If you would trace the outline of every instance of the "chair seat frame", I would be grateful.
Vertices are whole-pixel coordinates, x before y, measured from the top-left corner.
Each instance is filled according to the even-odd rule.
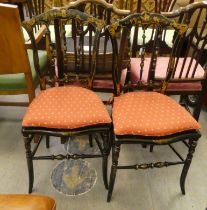
[[[108,189],[107,171],[108,165],[108,156],[110,152],[110,140],[111,124],[102,124],[104,125],[90,126],[77,129],[55,129],[41,128],[23,127],[22,130],[26,152],[27,163],[29,176],[29,193],[32,193],[33,185],[34,181],[34,177],[33,160],[54,160],[75,159],[73,160],[88,158],[103,158],[102,168],[103,178],[104,184],[106,189]],[[37,150],[42,140],[42,136],[50,137],[48,136],[60,137],[67,140],[70,137],[84,135],[88,135],[90,134],[97,144],[99,148],[100,152],[99,154],[64,154],[40,156],[35,156]],[[39,135],[41,137],[32,151],[31,147],[31,142],[35,135]],[[97,134],[100,134],[100,139]],[[49,147],[49,145],[46,146]]]
[[[116,175],[118,169],[136,169],[134,170],[142,169],[146,169],[161,168],[170,166],[184,164],[180,177],[180,186],[182,194],[185,194],[185,182],[186,178],[193,156],[193,154],[197,145],[197,141],[202,136],[198,130],[192,130],[185,132],[168,136],[159,137],[155,137],[149,136],[151,137],[132,135],[126,135],[122,136],[113,134],[112,143],[112,162],[110,178],[108,194],[107,201],[110,202],[114,186]],[[121,145],[125,144],[139,144],[147,146],[147,145],[151,146],[162,145],[168,145],[173,151],[180,160],[178,161],[167,161],[161,162],[161,161],[150,163],[145,163],[129,165],[118,165],[118,161]],[[171,144],[173,144],[182,141],[188,148],[188,153],[186,158],[183,158],[175,149]]]

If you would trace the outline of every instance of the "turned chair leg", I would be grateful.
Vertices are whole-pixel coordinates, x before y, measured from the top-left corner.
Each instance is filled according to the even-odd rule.
[[[183,103],[185,101],[186,95],[180,95],[179,103]]]
[[[106,189],[108,189],[108,157],[110,152],[111,146],[110,141],[111,143],[111,138],[110,140],[111,136],[109,132],[108,133],[104,133],[103,136],[103,152],[104,154],[102,162],[102,168],[103,178],[104,184]]]
[[[152,145],[150,145],[150,152],[154,152],[153,151],[154,146]]]
[[[34,135],[33,142],[35,143],[37,143],[41,140],[39,139],[43,136],[38,135]]]
[[[89,134],[89,143],[90,147],[93,147],[93,135],[91,134]]]
[[[193,155],[193,154],[195,151],[195,149],[197,145],[197,139],[195,140],[190,140],[189,143],[189,149],[186,160],[185,161],[182,171],[180,178],[180,184],[181,190],[183,195],[185,195],[185,182],[188,171],[192,161]]]
[[[103,178],[105,189],[108,189],[108,176],[107,178],[108,172],[108,155],[105,155],[102,160],[102,170]]]
[[[28,192],[31,193],[32,193],[34,178],[33,162],[31,150],[31,143],[32,139],[28,136],[25,136],[24,139],[24,143],[26,151],[27,164],[28,168],[29,180],[29,188]]]
[[[49,148],[50,146],[50,136],[46,136],[46,148]]]
[[[112,149],[112,164],[110,177],[109,186],[107,200],[107,202],[110,202],[112,195],[115,182],[116,175],[118,163],[119,154],[120,150],[120,146],[119,144],[115,144],[115,147],[113,144]]]
[[[198,100],[196,106],[194,108],[193,112],[193,116],[198,122],[200,114],[202,108],[203,102],[203,100],[205,96],[205,94],[200,95],[198,96]]]

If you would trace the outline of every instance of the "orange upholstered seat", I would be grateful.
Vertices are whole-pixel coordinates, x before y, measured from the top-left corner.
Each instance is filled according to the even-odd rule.
[[[56,204],[54,199],[47,196],[37,195],[0,195],[0,209],[3,210],[55,210],[56,208]]]
[[[132,135],[155,136],[164,136],[177,133],[184,131],[195,129],[199,129],[200,125],[194,119],[191,114],[169,97],[159,93],[153,92],[130,92],[115,98],[114,101],[113,112],[112,112],[114,127],[114,131],[116,135]]]
[[[68,129],[73,129],[92,125],[101,124],[107,124],[112,122],[106,108],[99,97],[93,92],[85,88],[79,87],[71,87],[67,86],[65,87],[59,87],[51,88],[41,92],[33,101],[29,107],[27,112],[23,120],[22,127],[43,127],[47,128]]]

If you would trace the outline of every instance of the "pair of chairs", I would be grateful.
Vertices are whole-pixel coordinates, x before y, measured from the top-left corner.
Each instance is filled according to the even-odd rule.
[[[180,180],[181,189],[183,194],[185,193],[185,181],[188,170],[190,166],[197,141],[201,136],[198,130],[200,127],[188,111],[177,103],[164,94],[171,77],[175,72],[177,53],[182,45],[187,30],[187,26],[158,14],[141,13],[130,15],[124,19],[109,25],[106,30],[112,42],[113,56],[112,62],[113,68],[113,78],[116,96],[113,101],[112,112],[113,123],[104,105],[99,97],[91,90],[93,85],[101,34],[106,27],[105,23],[101,20],[76,10],[65,7],[52,10],[34,17],[30,20],[23,22],[23,26],[28,33],[33,47],[33,53],[36,69],[39,74],[42,91],[33,101],[29,107],[22,123],[22,130],[25,145],[29,176],[29,193],[33,192],[32,191],[34,179],[33,160],[48,159],[62,159],[95,158],[102,157],[103,178],[105,187],[109,189],[107,201],[110,201],[113,190],[117,169],[134,169],[159,168],[172,165],[183,164],[183,169]],[[121,144],[137,144],[160,145],[168,145],[177,153],[171,144],[177,142],[182,142],[186,140],[190,141],[188,143],[189,151],[185,159],[178,155],[181,161],[173,162],[166,161],[153,163],[137,164],[130,166],[118,166],[118,160]],[[63,154],[55,155],[37,156],[36,152],[42,139],[40,139],[38,143],[32,151],[31,146],[31,141],[35,135],[60,137],[65,138],[72,136],[77,136],[83,134],[90,135],[97,143],[100,150],[100,154]],[[70,46],[66,45],[65,33],[62,33],[63,24],[69,23],[78,26],[80,35],[84,28],[92,28],[94,35],[92,44],[91,61],[91,67],[88,73],[82,74],[77,71],[70,72],[66,57],[67,52]],[[145,36],[143,36],[143,45],[138,54],[140,59],[140,65],[137,69],[140,76],[139,82],[133,84],[130,82],[125,85],[121,85],[121,77],[123,69],[127,68],[130,72],[130,33],[133,26],[142,28],[143,32],[152,28],[155,30],[151,54],[145,51]],[[46,29],[46,40],[50,45],[50,54],[56,64],[50,69],[51,73],[50,78],[42,76],[39,66],[38,52],[34,35],[34,29],[36,25],[45,25]],[[175,30],[172,52],[169,58],[166,78],[160,82],[155,80],[155,70],[157,65],[163,31],[170,29]],[[112,167],[109,185],[107,179],[107,159],[112,145]],[[149,70],[149,78],[144,84],[142,81],[142,75],[145,64]],[[51,42],[50,31],[50,24],[55,23],[55,45]],[[131,92],[123,94],[122,93],[137,87],[148,91],[146,92]],[[65,72],[59,79],[55,73],[55,65],[57,68],[58,72]],[[49,84],[52,88],[46,89]]]
[[[91,64],[90,55],[92,51],[91,47],[93,36],[93,32],[89,29],[85,28],[81,35],[78,32],[74,25],[72,30],[72,25],[64,24],[64,33],[66,33],[66,45],[74,45],[72,50],[68,52],[66,58],[71,61],[68,65],[74,70],[82,71],[84,73],[89,71]],[[111,83],[112,63],[112,47],[106,34],[107,33],[102,33],[102,37],[100,43],[100,48],[102,49],[99,53],[96,69],[96,73],[93,88],[95,90],[112,92],[114,88],[112,81]],[[70,3],[70,8],[77,8],[85,13],[86,11],[100,19],[104,19],[107,24],[114,21],[116,18],[120,18],[129,14],[129,11],[120,10],[113,6],[103,1],[85,1],[82,0]],[[27,84],[23,74],[1,75],[0,77],[2,85],[1,88],[1,94],[23,94],[28,92],[25,86],[30,87],[34,96],[34,89],[32,85],[36,87],[38,83],[37,80],[37,75],[35,72],[32,57],[32,52],[28,50],[29,59],[33,77],[33,84]],[[140,46],[141,37],[137,34],[143,34],[142,28],[132,27],[134,31],[131,36],[132,48],[132,67],[130,71],[130,80],[137,82],[139,75],[137,75],[136,68],[139,63],[135,58]],[[197,84],[189,87],[185,85],[181,87],[174,83],[169,85],[169,94],[193,94],[201,91],[201,85]],[[27,3],[30,17],[44,12],[45,6],[45,1],[36,1],[28,0]],[[159,4],[155,1],[150,11],[160,12],[167,11],[171,11],[175,2],[174,0],[171,5],[166,1],[160,1]],[[46,56],[46,52],[42,50],[39,50],[39,56],[41,60],[41,71],[45,71],[48,65],[55,65],[51,56]],[[162,48],[166,50],[167,48],[165,42],[168,42],[164,37],[173,37],[173,31],[167,29],[165,34],[163,34],[162,43]],[[36,39],[39,43],[45,32],[45,27],[39,27]],[[202,100],[199,100],[199,103],[195,110],[194,115],[196,119],[198,119],[201,107]],[[146,38],[149,46],[147,47],[151,48],[150,40],[153,36],[151,28],[146,34]],[[27,48],[31,48],[31,43],[28,36],[25,32],[25,40]],[[143,11],[139,5],[146,5],[141,1],[137,1],[137,12]],[[166,69],[160,74],[156,75],[157,79],[161,79],[165,77]],[[1,105],[28,105],[28,103],[4,103]],[[52,43],[55,43],[55,38],[54,29],[51,29],[51,39]],[[122,8],[125,8],[121,2],[112,2]],[[122,84],[124,84],[126,71],[123,71]],[[168,61],[168,59],[161,58],[162,62],[165,65]],[[196,71],[202,73],[202,69],[197,67]],[[127,0],[127,4],[134,5],[135,2],[131,1],[130,4]],[[8,62],[2,56],[2,62]],[[14,30],[10,29],[10,33],[13,34]],[[190,63],[188,59],[185,66]],[[179,66],[181,66],[182,61],[179,61]],[[59,76],[64,76],[60,71]],[[14,49],[16,44],[14,41],[13,43]],[[202,91],[206,85],[202,85]],[[170,14],[164,14],[169,17],[170,17]],[[172,38],[171,38],[170,45],[172,45]],[[182,15],[177,13],[177,17]],[[143,81],[148,78],[143,77]],[[33,98],[29,92],[29,97]],[[190,18],[189,23],[193,22]],[[50,46],[46,45],[47,50]],[[195,32],[190,34],[194,36]],[[98,2],[99,6],[95,6]],[[188,51],[192,51],[190,47]],[[77,58],[81,55],[81,59]],[[3,72],[7,74],[11,72]],[[82,37],[79,39],[76,37]]]

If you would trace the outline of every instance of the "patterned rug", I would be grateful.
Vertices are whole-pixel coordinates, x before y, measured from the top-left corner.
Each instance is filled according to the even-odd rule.
[[[100,153],[98,146],[94,140],[93,138],[93,146],[92,148],[89,144],[89,140],[88,136],[80,136],[78,137],[71,137],[64,145],[65,150],[70,154],[96,154]]]
[[[80,195],[86,193],[91,190],[91,188],[95,185],[97,178],[97,174],[95,169],[89,166],[91,165],[87,162],[88,161],[83,160],[65,160],[60,163],[56,166],[52,172],[51,177],[51,181],[53,186],[57,191],[66,195],[71,196]]]

